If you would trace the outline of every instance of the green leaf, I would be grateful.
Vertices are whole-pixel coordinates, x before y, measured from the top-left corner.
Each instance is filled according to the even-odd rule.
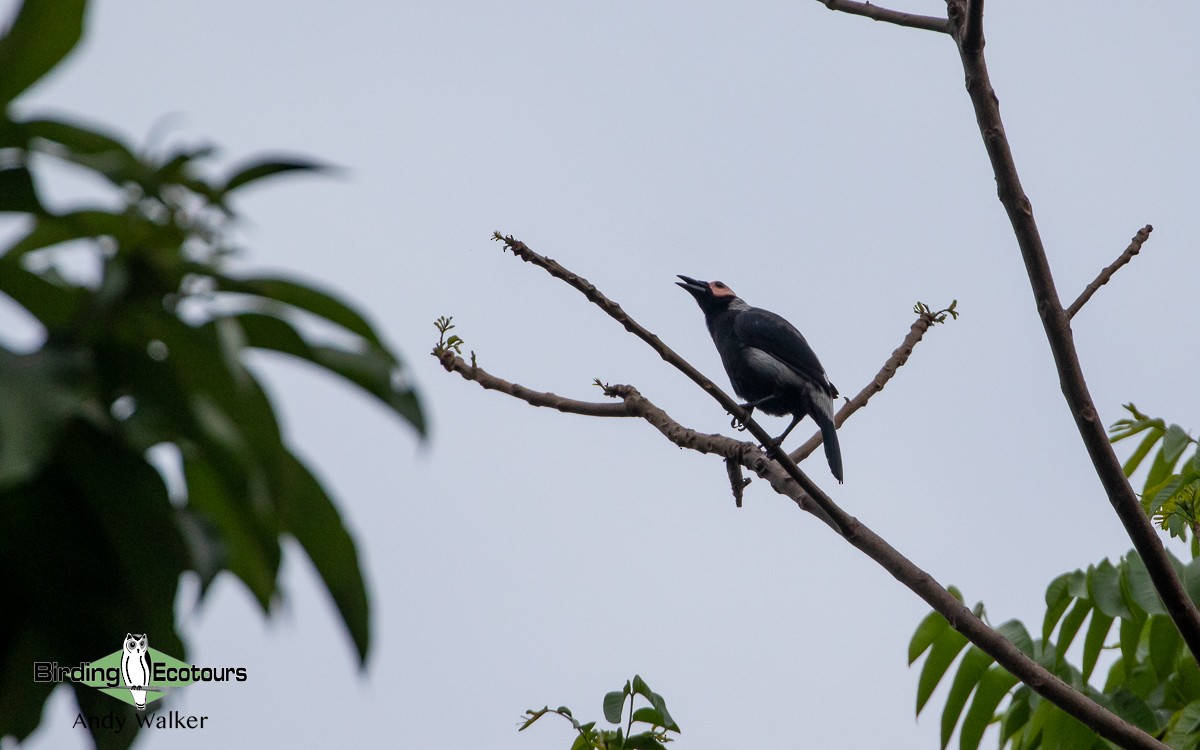
[[[665,727],[667,722],[658,710],[652,707],[643,707],[636,710],[632,715],[632,721],[644,723],[656,727]]]
[[[283,483],[277,499],[281,529],[292,534],[305,550],[334,601],[357,649],[361,665],[365,666],[370,642],[369,602],[355,544],[332,500],[318,481],[292,453],[285,451],[282,471]]]
[[[1164,435],[1162,451],[1163,451],[1165,460],[1172,466],[1176,463],[1188,445],[1193,441],[1179,425],[1175,424],[1171,424],[1167,429]]]
[[[1068,585],[1068,593],[1073,597],[1077,599],[1089,597],[1088,588],[1088,576],[1083,570],[1076,570],[1069,574]]]
[[[1130,619],[1138,621],[1144,621],[1148,614],[1139,606],[1133,595],[1131,584],[1128,575],[1128,561],[1122,558],[1117,564],[1117,568],[1119,576],[1119,589],[1121,593],[1122,599],[1127,609],[1130,613]]]
[[[973,645],[963,656],[951,686],[941,718],[941,748],[946,749],[968,698],[989,667],[994,663],[994,659]]]
[[[1200,700],[1200,667],[1188,649],[1180,649],[1177,655],[1174,671],[1169,679],[1176,690],[1183,703]]]
[[[623,745],[617,745],[625,750],[664,750],[665,746],[651,733],[641,733],[632,735],[625,740]]]
[[[1073,599],[1068,590],[1070,574],[1063,574],[1054,579],[1047,588],[1045,596],[1047,611],[1043,621],[1042,636],[1043,640],[1049,640],[1051,634]]]
[[[1142,610],[1151,615],[1161,615],[1166,614],[1165,608],[1151,580],[1142,558],[1136,551],[1131,550],[1126,556],[1122,572],[1128,587],[1131,597]]]
[[[585,732],[581,732],[576,738],[572,744],[570,750],[592,750],[593,745]]]
[[[1075,603],[1062,622],[1059,632],[1058,640],[1056,644],[1056,652],[1058,659],[1062,660],[1088,613],[1092,608],[1091,600],[1080,598]]]
[[[1030,702],[1031,690],[1026,686],[1022,686],[1014,691],[1011,702],[1004,713],[1000,729],[1000,737],[1001,747],[1020,730],[1027,724],[1032,713]]]
[[[278,277],[246,277],[236,278],[220,275],[215,277],[218,281],[220,290],[255,295],[303,310],[344,328],[377,347],[386,350],[385,346],[365,317],[347,303],[332,294],[309,285]]]
[[[44,211],[37,194],[32,175],[26,167],[22,165],[8,168],[0,168],[0,212],[13,212],[39,214]]]
[[[1167,502],[1171,500],[1183,484],[1183,480],[1181,476],[1176,475],[1169,478],[1152,488],[1147,488],[1142,498],[1144,511],[1149,515],[1156,515]]]
[[[1082,670],[1082,679],[1086,683],[1093,670],[1105,640],[1111,628],[1114,618],[1108,616],[1098,610],[1094,609],[1084,643]]]
[[[58,215],[41,215],[28,233],[10,247],[4,257],[6,261],[14,261],[26,253],[76,239],[110,236],[127,240],[133,227],[128,217],[100,210],[81,210]]]
[[[1121,594],[1119,573],[1112,563],[1106,559],[1093,569],[1089,569],[1088,584],[1089,595],[1097,608],[1106,615],[1113,617],[1132,618],[1132,614],[1123,599]]]
[[[86,291],[80,288],[57,285],[9,260],[0,257],[0,292],[8,296],[27,310],[50,332],[56,332],[74,321],[87,297]]]
[[[1106,694],[1111,694],[1127,681],[1127,676],[1125,672],[1125,664],[1122,657],[1118,657],[1113,663],[1110,668],[1104,684],[1103,691]]]
[[[1173,666],[1183,646],[1183,642],[1178,630],[1170,618],[1164,615],[1150,617],[1148,639],[1149,660],[1160,680],[1165,681],[1173,672]]]
[[[249,346],[277,351],[307,360],[348,380],[373,395],[423,433],[425,425],[424,417],[415,393],[406,386],[397,384],[397,366],[395,360],[380,349],[372,348],[362,352],[354,352],[332,347],[311,345],[286,321],[272,316],[253,313],[244,313],[227,318],[239,322]]]
[[[128,161],[136,161],[137,158],[132,150],[116,136],[82,125],[61,120],[41,119],[32,119],[19,123],[29,137],[42,139],[63,146],[69,151],[79,155],[91,155],[115,154]]]
[[[167,646],[173,645],[166,639],[173,630],[175,598],[179,577],[185,567],[186,553],[162,476],[140,454],[128,448],[116,434],[78,423],[64,441],[68,447],[66,464],[77,487],[83,488],[91,512],[86,515],[90,533],[104,536],[112,549],[123,551],[118,557],[121,576],[134,593],[115,600],[147,619],[144,626]]]
[[[1086,750],[1092,747],[1097,735],[1091,729],[1060,709],[1057,709],[1047,716],[1043,733],[1043,747],[1065,750]]]
[[[919,678],[916,705],[916,712],[918,716],[942,678],[958,654],[967,643],[967,638],[956,630],[948,629],[940,635],[933,644],[925,661]]]
[[[1140,639],[1143,623],[1128,619],[1122,619],[1119,628],[1119,639],[1122,658],[1127,676],[1131,677],[1134,669],[1138,662],[1136,654],[1138,643]]]
[[[1200,699],[1190,703],[1181,709],[1172,716],[1167,733],[1163,738],[1163,742],[1173,748],[1195,748],[1197,741],[1200,737],[1197,733],[1200,728]]]
[[[71,52],[82,36],[86,0],[24,0],[5,36],[0,39],[0,104],[6,108],[9,103],[51,70]]]
[[[1124,473],[1126,477],[1130,477],[1157,443],[1162,436],[1161,431],[1155,430],[1145,437],[1131,456],[1126,461],[1122,467]]]
[[[1025,730],[1025,735],[1028,739],[1028,747],[1032,748],[1041,747],[1041,737],[1047,721],[1056,714],[1062,712],[1055,705],[1035,695],[1030,700],[1034,701],[1032,714]]]
[[[636,695],[640,695],[648,700],[652,700],[654,693],[640,675],[635,675],[631,684],[631,692]]]
[[[0,738],[14,737],[18,743],[24,741],[38,727],[46,700],[57,685],[49,682],[35,683],[29,677],[29,665],[44,658],[44,654],[51,652],[54,647],[53,641],[35,627],[26,626],[19,628],[9,628],[6,637],[0,638],[0,647],[7,657],[0,662],[0,693],[5,697],[5,710],[0,712]],[[15,572],[6,567],[6,572],[10,574]]]
[[[1185,567],[1183,572],[1180,576],[1183,581],[1187,593],[1194,603],[1200,604],[1200,558],[1196,558]]]
[[[248,184],[271,176],[294,171],[324,171],[328,167],[310,160],[290,158],[280,159],[258,160],[239,167],[230,174],[220,192],[228,193]]]
[[[964,750],[977,750],[984,732],[993,719],[996,709],[1001,701],[1018,681],[1014,676],[998,666],[994,666],[985,673],[979,683],[970,707],[964,719],[960,733],[960,747]]]
[[[88,374],[86,356],[69,352],[45,349],[29,355],[16,355],[0,347],[0,406],[0,489],[26,481],[41,471],[57,445],[67,420],[82,409],[89,395],[81,384]]]
[[[1110,706],[1113,712],[1151,735],[1155,735],[1163,728],[1154,711],[1146,701],[1126,689],[1121,688],[1113,695]]]
[[[270,603],[276,589],[276,580],[280,558],[280,551],[277,538],[278,528],[251,507],[247,499],[237,491],[241,488],[227,486],[212,464],[198,456],[184,455],[184,472],[188,490],[188,506],[211,523],[219,530],[224,545],[225,567],[239,577],[254,595],[264,612],[268,612]]]
[[[1025,626],[1018,620],[1015,619],[1004,622],[996,630],[1026,655],[1032,658],[1034,655],[1034,647],[1032,639]]]
[[[659,717],[662,719],[659,725],[667,729],[677,732],[681,731],[679,727],[667,709],[664,698],[659,693],[653,693],[652,704]]]
[[[1162,484],[1173,472],[1175,461],[1168,461],[1165,450],[1160,449],[1153,461],[1144,486],[1143,494],[1148,494],[1151,488],[1156,487]]]
[[[622,720],[625,699],[628,692],[613,691],[606,694],[603,701],[603,711],[605,719],[610,723],[615,724],[620,724]]]
[[[908,662],[910,666],[924,653],[950,625],[944,616],[933,610],[919,624],[910,641],[908,652]]]

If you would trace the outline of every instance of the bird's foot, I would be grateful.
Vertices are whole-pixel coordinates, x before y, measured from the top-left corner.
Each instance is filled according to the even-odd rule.
[[[731,419],[731,426],[740,432],[747,430],[747,425],[739,420],[736,416]],[[739,405],[746,411],[747,419],[751,418],[754,410],[753,406],[746,404]]]
[[[782,442],[783,436],[772,439],[765,444],[761,445],[762,450],[769,453],[771,449],[775,448],[780,446]]]

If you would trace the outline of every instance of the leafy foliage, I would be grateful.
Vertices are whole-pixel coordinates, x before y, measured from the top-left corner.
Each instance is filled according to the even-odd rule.
[[[1040,638],[1032,638],[1023,623],[1013,619],[998,628],[1015,645],[1080,692],[1178,750],[1200,749],[1200,670],[1168,615],[1137,552],[1132,550],[1114,564],[1108,560],[1057,577],[1048,585]],[[1013,678],[985,654],[973,646],[959,657],[941,717],[941,748],[947,748],[957,727],[961,749],[975,750],[989,724],[999,725],[1000,745],[1019,750],[1110,747],[1091,730]],[[1200,557],[1197,553],[1195,498],[1199,452],[1179,464],[1188,447],[1197,444],[1182,428],[1145,416],[1131,404],[1126,407],[1133,417],[1112,425],[1113,443],[1145,432],[1144,438],[1123,468],[1130,477],[1158,445],[1142,494],[1143,505],[1164,530],[1182,538],[1192,531],[1192,560],[1186,564],[1171,554],[1170,558],[1193,601],[1200,602]],[[918,715],[967,644],[938,612],[924,618],[910,642],[909,664],[926,654],[918,686],[917,705]],[[1105,651],[1116,654],[1099,689],[1091,681]],[[1068,651],[1081,642],[1077,663],[1068,659]]]
[[[1192,557],[1200,556],[1200,543],[1195,532],[1200,521],[1200,450],[1194,450],[1198,443],[1178,424],[1167,425],[1162,419],[1149,417],[1142,413],[1131,403],[1125,406],[1132,418],[1118,421],[1111,428],[1111,439],[1113,443],[1144,433],[1143,439],[1123,467],[1126,476],[1131,476],[1155,447],[1161,443],[1148,471],[1141,496],[1143,508],[1163,530],[1168,531],[1172,537],[1187,538],[1188,530],[1192,531]],[[1180,462],[1189,447],[1194,447],[1192,457]]]
[[[433,352],[434,356],[439,356],[445,352],[451,351],[457,354],[461,354],[462,348],[464,342],[458,335],[452,334],[448,337],[445,335],[456,326],[452,323],[453,318],[446,316],[440,316],[434,324],[439,333],[439,341],[435,346]]]
[[[915,304],[913,309],[914,313],[922,316],[926,316],[934,323],[943,323],[949,318],[956,320],[961,313],[956,310],[957,304],[957,300],[953,299],[949,307],[938,311],[934,311],[925,303],[919,301]]]
[[[603,711],[606,721],[619,727],[614,730],[596,728],[596,721],[581,724],[567,707],[532,709],[526,711],[525,719],[517,731],[523,731],[548,713],[557,714],[568,720],[578,733],[569,750],[660,750],[673,739],[667,732],[680,733],[680,729],[669,713],[662,696],[652,691],[640,676],[635,675],[632,681],[627,681],[622,690],[606,693],[603,702]],[[650,705],[634,709],[636,696],[642,696]],[[634,734],[634,724],[647,724],[650,728]]]
[[[272,350],[306,360],[366,390],[421,433],[425,426],[417,397],[403,379],[401,361],[357,310],[331,293],[285,277],[232,274],[226,269],[234,194],[276,173],[313,171],[319,165],[300,159],[258,159],[222,175],[210,175],[211,148],[181,148],[158,154],[139,154],[116,135],[74,122],[20,117],[10,102],[64,58],[79,39],[85,3],[59,0],[26,0],[0,44],[0,93],[6,106],[0,121],[0,210],[23,229],[0,255],[0,292],[24,309],[45,335],[33,352],[0,345],[0,497],[6,520],[0,551],[0,696],[0,737],[23,739],[35,729],[53,684],[31,681],[33,660],[75,665],[110,653],[122,633],[147,632],[156,649],[186,658],[174,611],[180,574],[197,573],[203,598],[217,574],[229,571],[249,589],[267,615],[277,595],[281,540],[293,537],[308,554],[328,590],[363,662],[370,643],[368,598],[353,540],[332,500],[312,471],[287,446],[268,395],[244,360],[252,350]],[[112,195],[98,205],[56,211],[44,204],[39,187],[42,166],[54,161],[71,165],[110,184]],[[87,712],[120,710],[118,705],[87,687],[77,687],[76,699]],[[135,734],[94,733],[97,746],[126,747]],[[317,342],[311,331],[316,324],[337,333],[338,346]],[[96,273],[76,271],[83,257]]]

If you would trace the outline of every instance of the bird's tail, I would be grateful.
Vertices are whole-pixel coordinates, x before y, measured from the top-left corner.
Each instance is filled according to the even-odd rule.
[[[823,410],[816,410],[812,416],[820,428],[822,435],[824,449],[831,472],[839,483],[843,483],[843,470],[840,446],[833,418],[831,413],[827,413]]]

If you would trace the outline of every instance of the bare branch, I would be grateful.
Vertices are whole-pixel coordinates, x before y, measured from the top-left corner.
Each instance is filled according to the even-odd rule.
[[[732,415],[745,425],[753,422],[738,402],[734,400],[688,362],[668,347],[655,335],[628,316],[617,303],[610,300],[588,281],[567,269],[552,259],[543,256],[533,251],[525,243],[497,232],[492,237],[505,243],[505,249],[511,251],[514,256],[544,269],[553,276],[562,280],[582,293],[590,301],[657,352],[661,358],[683,373],[703,390],[715,399]],[[770,437],[759,428],[762,435],[751,432],[766,445]]]
[[[447,371],[459,373],[464,379],[475,382],[485,389],[501,392],[535,406],[555,408],[561,412],[601,417],[637,417],[645,420],[677,446],[706,454],[714,454],[724,457],[732,481],[734,466],[742,488],[750,482],[741,476],[741,466],[749,469],[768,481],[776,491],[790,498],[802,508],[818,517],[836,531],[841,530],[786,473],[754,444],[733,439],[722,435],[703,433],[683,426],[629,385],[602,385],[605,395],[622,400],[618,403],[595,403],[563,398],[552,393],[536,391],[493,375],[476,364],[468,364],[451,350],[435,350],[433,354]],[[740,489],[734,491],[740,508]]]
[[[867,17],[877,21],[882,21],[902,26],[927,30],[944,33],[949,33],[949,24],[947,19],[908,13],[889,9],[874,5],[869,2],[858,2],[854,0],[816,0],[831,10]]]
[[[1068,312],[1061,304],[1030,201],[1021,185],[999,111],[998,99],[992,86],[982,50],[969,50],[958,44],[969,95],[997,184],[998,196],[1009,217],[1023,260],[1059,377],[1061,389],[1105,493],[1144,562],[1156,590],[1194,657],[1200,659],[1200,612],[1187,595],[1147,514],[1144,512],[1115,455],[1084,378],[1074,342]],[[960,39],[965,0],[946,0],[954,39]]]
[[[629,386],[606,386],[605,393],[622,398],[628,409],[651,422],[660,432],[678,445],[737,459],[743,465],[767,480],[777,492],[791,498],[823,519],[851,544],[871,558],[942,615],[960,633],[1033,690],[1122,747],[1139,748],[1166,748],[1154,738],[1091,700],[1037,663],[969,610],[930,575],[841,508],[797,467],[788,454],[770,440],[770,436],[722,391],[584,279],[529,249],[523,242],[496,234],[516,256],[539,266],[573,286],[638,337],[653,347],[662,357],[691,378],[740,421],[764,445],[771,445],[766,454],[755,446],[718,435],[704,435],[681,427]]]
[[[1089,284],[1067,310],[1068,317],[1072,319],[1100,287],[1107,283],[1120,267],[1130,262],[1133,256],[1137,255],[1153,230],[1152,226],[1148,224],[1136,233],[1130,244],[1120,256],[1110,265],[1101,271],[1094,281]]]
[[[434,355],[448,372],[458,372],[464,379],[476,382],[485,389],[500,391],[535,406],[552,408],[562,412],[597,417],[625,417],[636,416],[629,413],[623,403],[599,402],[587,402],[562,397],[552,393],[533,390],[519,384],[510,382],[491,375],[475,364],[469,364],[448,349],[434,350]]]
[[[938,321],[938,316],[943,315],[945,311],[937,313],[926,310],[921,312],[910,328],[909,332],[899,347],[895,350],[876,375],[856,396],[844,403],[835,416],[835,424],[838,428],[853,414],[866,405],[871,397],[882,390],[887,383],[907,361],[917,343],[921,341],[928,329]],[[822,436],[819,431],[791,454],[791,458],[798,463],[808,457],[822,442]]]
[[[973,53],[980,51],[984,46],[983,29],[983,14],[984,0],[967,0],[968,5],[967,12],[966,26],[963,32],[962,47]]]

